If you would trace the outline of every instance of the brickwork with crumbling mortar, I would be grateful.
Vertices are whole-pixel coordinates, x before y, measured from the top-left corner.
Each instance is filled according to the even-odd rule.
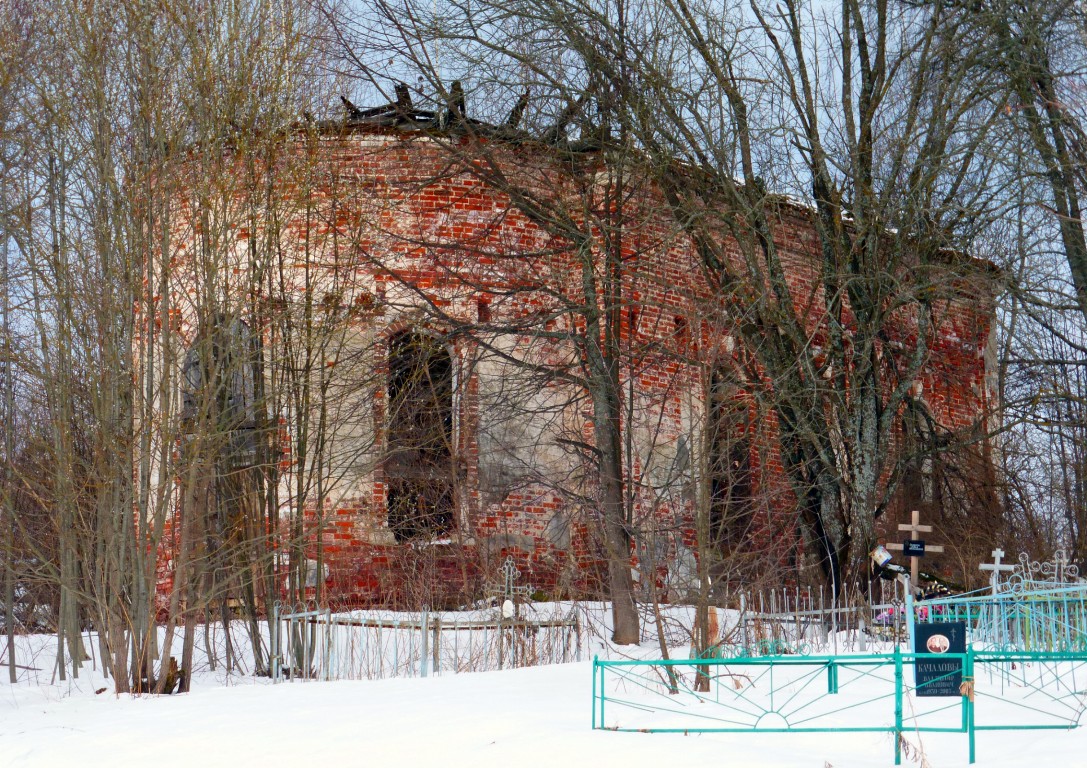
[[[299,244],[339,239],[333,268],[356,272],[355,294],[343,302],[368,302],[379,309],[366,319],[380,340],[419,324],[447,334],[458,320],[499,326],[529,317],[548,329],[576,327],[581,319],[561,308],[562,300],[576,303],[579,282],[568,253],[552,251],[557,239],[512,206],[509,199],[469,173],[452,169],[446,148],[420,134],[392,130],[321,136],[318,152],[322,183],[308,193],[336,201],[335,214],[315,224],[292,220],[286,228]],[[370,463],[358,473],[346,473],[333,498],[306,506],[307,554],[327,564],[326,594],[343,605],[404,602],[415,585],[441,583],[450,595],[476,593],[504,556],[514,555],[529,582],[557,597],[597,589],[603,570],[602,548],[596,538],[595,511],[583,496],[592,481],[541,477],[520,470],[496,484],[502,459],[479,453],[489,415],[481,410],[481,378],[468,362],[478,350],[466,335],[452,334],[452,353],[461,375],[456,403],[458,496],[455,529],[440,540],[396,544],[388,530],[382,448],[386,396],[380,387],[359,389],[357,408],[365,409],[374,427]],[[671,456],[699,410],[697,367],[685,361],[735,353],[727,333],[707,317],[693,249],[671,233],[650,190],[639,198],[645,213],[631,215],[624,247],[627,305],[620,322],[624,345],[631,351],[624,389],[632,376],[640,438],[652,430],[651,447],[634,458],[635,482],[660,467],[641,467],[641,459],[659,451]],[[984,354],[990,331],[991,307],[975,296],[953,303],[947,310],[919,388],[938,422],[952,430],[972,427],[987,408]],[[819,307],[819,241],[804,209],[785,206],[775,229],[793,295]],[[756,538],[793,541],[788,511],[793,502],[772,437],[773,419],[754,426],[761,449],[753,463],[758,489],[771,500]],[[634,500],[634,516],[666,532],[667,552],[695,548],[690,493],[661,500],[646,490]],[[570,183],[560,170],[523,153],[507,156],[530,187],[561,189]],[[567,406],[547,437],[576,436],[591,444],[590,405],[580,398]],[[524,334],[509,337],[546,366],[563,362],[562,348]],[[575,465],[549,441],[537,448],[564,470]],[[385,375],[383,344],[376,343],[371,354],[377,381]],[[168,591],[172,573],[160,562],[160,591]],[[253,235],[247,228],[237,230],[239,243]],[[901,329],[903,343],[909,343],[909,323]]]

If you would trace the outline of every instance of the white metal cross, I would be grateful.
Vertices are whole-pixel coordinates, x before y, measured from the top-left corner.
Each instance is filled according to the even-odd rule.
[[[990,581],[992,594],[995,595],[998,589],[1001,572],[1011,572],[1015,570],[1015,565],[1002,564],[1002,560],[1006,553],[1002,549],[998,548],[992,551],[992,555],[994,559],[993,563],[983,563],[979,565],[979,569],[983,571],[991,571],[992,573]]]
[[[504,597],[509,598],[513,596],[514,592],[514,585],[516,580],[521,574],[517,568],[511,556],[507,556],[506,560],[501,568],[504,578]]]

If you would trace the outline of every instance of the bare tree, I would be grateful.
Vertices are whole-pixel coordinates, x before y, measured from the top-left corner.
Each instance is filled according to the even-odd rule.
[[[284,131],[306,110],[319,80],[308,16],[287,3],[242,2],[211,10],[194,3],[78,9],[61,0],[37,6],[7,28],[14,36],[24,31],[36,62],[10,120],[20,125],[19,148],[26,158],[15,185],[5,167],[3,227],[27,273],[20,287],[31,299],[17,323],[36,329],[36,345],[23,347],[15,364],[29,382],[27,407],[45,413],[50,445],[36,444],[30,426],[20,433],[18,455],[42,457],[52,479],[19,474],[19,490],[53,512],[58,549],[38,551],[39,575],[59,586],[58,669],[77,671],[84,654],[80,629],[95,627],[104,662],[120,690],[166,684],[172,630],[167,633],[158,676],[159,560],[168,554],[174,513],[186,494],[190,509],[202,492],[191,482],[177,495],[174,480],[187,475],[174,459],[181,430],[182,332],[203,327],[214,341],[214,320],[242,308],[248,278],[223,279],[247,216],[273,220],[267,200],[253,194],[254,209],[240,211],[230,196],[243,188],[264,190],[262,167],[276,167]],[[275,588],[272,545],[279,514],[274,492],[263,498],[249,475],[230,464],[240,426],[229,413],[205,421],[201,466],[218,479],[215,499],[244,497],[261,511],[263,522],[218,546],[209,519],[193,517],[185,575],[176,585],[170,628],[187,622],[180,684],[188,686],[195,621],[240,588],[258,666],[262,664],[255,592],[271,595]],[[178,210],[198,194],[208,225],[201,258],[180,259],[175,249],[192,221]],[[219,382],[242,377],[254,392],[260,371],[243,376],[251,357],[233,353],[209,377]],[[232,189],[201,186],[200,168],[209,173],[245,168]],[[195,313],[174,292],[179,284],[207,286]],[[33,551],[32,520],[16,517],[20,551]],[[268,266],[279,234],[260,241],[265,252],[248,254]],[[258,461],[277,465],[280,454],[264,449]],[[4,134],[5,160],[14,157],[7,125]],[[216,403],[223,386],[202,389]]]
[[[1049,0],[1027,3],[1000,0],[977,4],[963,3],[966,24],[986,42],[973,64],[991,77],[1003,101],[1003,110],[1011,131],[1024,139],[1023,155],[1030,162],[1018,164],[1021,184],[1043,187],[1071,278],[1072,293],[1082,315],[1087,320],[1087,241],[1083,232],[1081,195],[1087,176],[1081,92],[1086,22],[1081,4],[1064,0]]]
[[[19,118],[16,106],[25,94],[30,33],[27,27],[24,4],[15,2],[0,4],[0,16],[3,20],[3,32],[0,36],[0,108],[4,115],[0,120],[0,235],[3,239],[3,269],[0,282],[3,292],[3,399],[4,429],[3,513],[0,552],[4,559],[3,582],[0,600],[3,604],[9,678],[12,683],[16,682],[15,631],[16,572],[15,555],[16,532],[14,478],[11,468],[14,454],[17,423],[15,410],[14,355],[12,320],[12,298],[15,286],[12,274],[11,230],[17,217],[18,180],[24,168],[26,154],[22,139],[25,126]]]
[[[748,386],[776,421],[779,449],[812,550],[834,586],[863,573],[877,515],[887,506],[899,474],[895,447],[903,409],[924,377],[937,335],[963,305],[986,296],[985,274],[957,256],[993,209],[985,168],[977,163],[979,145],[997,114],[984,81],[967,63],[959,34],[964,17],[944,7],[916,9],[885,2],[841,4],[835,16],[810,17],[799,3],[731,9],[683,0],[650,6],[636,3],[554,3],[486,4],[431,15],[421,6],[385,25],[389,49],[405,50],[392,39],[411,38],[411,65],[429,64],[432,51],[441,50],[441,67],[461,66],[489,86],[531,81],[541,102],[565,115],[588,103],[598,124],[642,154],[664,194],[672,219],[696,245],[709,294],[727,311],[731,328],[758,363]],[[812,255],[812,293],[798,295],[780,245],[791,227],[814,226],[819,239]],[[811,215],[769,189],[790,193],[814,206]],[[972,331],[980,344],[988,332],[982,320]]]

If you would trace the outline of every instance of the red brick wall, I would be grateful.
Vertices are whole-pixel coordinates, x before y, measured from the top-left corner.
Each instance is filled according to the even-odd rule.
[[[422,134],[388,129],[319,137],[317,185],[304,193],[325,199],[327,216],[308,223],[296,217],[286,228],[297,243],[320,244],[330,256],[329,270],[348,270],[359,276],[345,302],[378,307],[358,322],[373,325],[379,339],[414,324],[447,331],[458,321],[476,322],[484,311],[496,325],[521,317],[558,328],[573,315],[562,311],[562,300],[577,301],[580,280],[568,250],[551,250],[559,241],[516,209],[504,195],[450,162],[449,152]],[[385,393],[360,390],[358,407],[372,416],[376,443],[372,470],[348,476],[324,506],[311,499],[307,507],[308,555],[316,558],[318,545],[329,570],[326,585],[333,600],[354,604],[405,602],[438,584],[450,601],[477,590],[507,554],[516,557],[525,579],[547,593],[561,594],[594,588],[602,567],[599,543],[594,540],[593,509],[563,489],[563,483],[527,482],[498,495],[481,490],[479,375],[468,369],[459,384],[457,448],[462,482],[456,529],[443,544],[395,545],[388,534],[380,456]],[[667,454],[686,428],[699,376],[695,361],[735,352],[707,312],[695,254],[662,218],[660,201],[648,187],[630,205],[624,243],[628,306],[624,310],[623,333],[637,392],[639,429],[652,431]],[[971,428],[988,408],[984,360],[992,315],[991,300],[979,276],[978,286],[964,286],[964,298],[949,305],[923,376],[923,396],[939,423],[952,430]],[[775,235],[801,310],[810,308],[813,342],[819,339],[819,243],[805,209],[783,205]],[[754,463],[757,489],[770,499],[758,534],[764,545],[793,535],[788,513],[792,500],[773,441],[773,419],[754,426],[762,451]],[[576,179],[532,150],[502,150],[507,173],[542,195],[576,198]],[[655,500],[647,490],[636,499],[636,514],[666,529],[670,552],[694,545],[689,499]],[[586,402],[567,408],[570,434],[591,435]],[[526,334],[520,339],[544,360],[561,356],[562,346],[543,343]],[[462,334],[454,337],[453,356],[459,364],[471,358],[476,346]],[[289,177],[281,186],[284,198],[299,193],[301,183]],[[381,343],[372,355],[378,380],[385,369]],[[898,332],[907,347],[914,329],[906,318]],[[247,228],[237,229],[239,242],[255,235]],[[636,465],[634,481],[650,470]],[[170,575],[160,568],[160,583],[167,584]],[[566,531],[552,520],[567,517]],[[412,302],[430,311],[411,312]]]

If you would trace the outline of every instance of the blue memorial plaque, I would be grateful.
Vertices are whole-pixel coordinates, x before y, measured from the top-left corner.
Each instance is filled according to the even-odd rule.
[[[916,696],[959,696],[963,675],[963,660],[959,657],[948,658],[945,654],[958,654],[965,653],[966,626],[964,622],[920,623],[915,625],[915,652],[918,656],[915,661]]]

